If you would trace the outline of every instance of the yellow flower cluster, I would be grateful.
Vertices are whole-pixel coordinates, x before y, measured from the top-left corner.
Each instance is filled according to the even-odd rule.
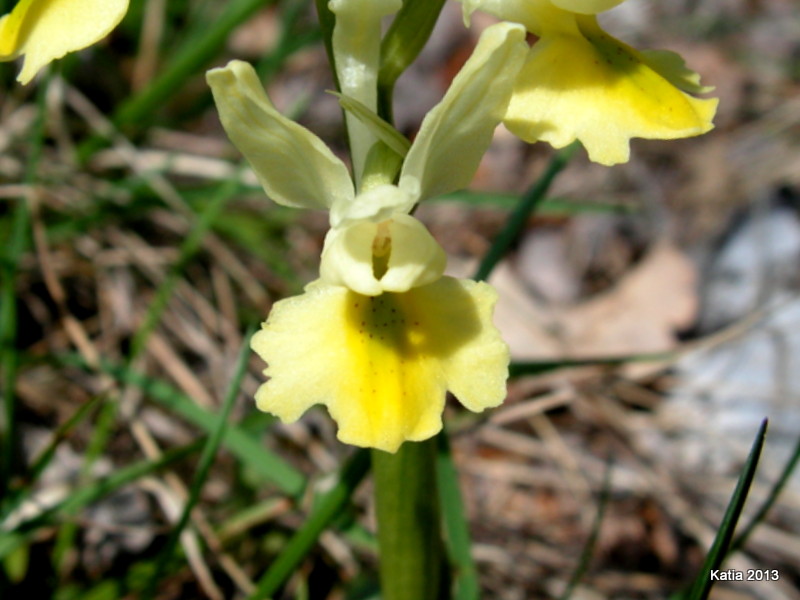
[[[423,225],[409,213],[420,200],[467,186],[499,122],[528,142],[544,140],[559,148],[580,139],[592,160],[608,165],[628,160],[630,137],[676,139],[709,131],[717,100],[700,100],[689,94],[707,92],[678,56],[667,52],[639,52],[603,32],[595,17],[623,0],[462,0],[466,22],[477,8],[506,20],[485,30],[475,50],[440,103],[427,115],[413,145],[392,145],[396,160],[369,160],[392,153],[385,145],[387,124],[376,116],[381,20],[399,9],[399,0],[332,0],[329,5],[336,18],[332,44],[339,82],[347,110],[353,175],[314,134],[279,114],[270,103],[251,67],[237,61],[207,74],[226,132],[254,168],[267,194],[281,205],[329,210],[331,228],[325,240],[319,278],[302,295],[277,302],[251,346],[267,363],[267,380],[255,395],[258,407],[292,423],[314,404],[324,404],[339,425],[338,436],[344,442],[393,452],[405,441],[424,440],[440,430],[446,391],[452,392],[466,407],[477,412],[504,400],[509,351],[491,322],[495,293],[489,285],[444,277],[445,255]],[[530,48],[524,41],[525,29],[539,38]]]
[[[603,32],[595,15],[621,4],[622,0],[462,0],[465,23],[479,9],[507,21],[488,28],[440,103],[428,113],[412,145],[376,114],[382,20],[400,9],[402,0],[330,0],[335,25],[331,41],[352,149],[352,173],[315,134],[280,114],[272,105],[251,65],[236,61],[207,75],[226,133],[251,164],[269,198],[285,206],[330,211],[330,224],[321,259],[320,278],[307,286],[304,294],[277,302],[251,346],[267,362],[266,381],[256,393],[257,406],[291,423],[314,404],[325,404],[338,425],[341,441],[393,452],[405,441],[424,440],[442,429],[441,416],[448,390],[470,410],[479,411],[503,402],[509,351],[491,321],[496,294],[489,285],[444,276],[445,253],[412,211],[419,201],[468,186],[499,122],[527,142],[545,141],[559,148],[579,139],[593,161],[608,165],[628,161],[631,137],[670,139],[702,134],[711,128],[718,100],[694,97],[707,91],[678,55],[664,51],[638,51]],[[0,20],[0,61],[25,57],[18,80],[26,84],[48,62],[101,40],[118,24],[128,10],[128,0],[22,0]],[[525,42],[526,30],[537,37],[530,47]]]

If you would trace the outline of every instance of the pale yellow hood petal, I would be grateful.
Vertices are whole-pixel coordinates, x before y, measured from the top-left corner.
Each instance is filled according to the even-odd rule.
[[[226,67],[210,70],[206,76],[214,97],[223,126],[232,142],[249,162],[268,196],[279,204],[294,207],[325,209],[336,203],[345,203],[353,199],[354,189],[347,168],[319,138],[307,129],[280,114],[270,102],[252,66],[242,61],[231,61]]]
[[[387,269],[380,280],[382,288],[389,292],[404,292],[413,288],[426,285],[439,279],[443,274],[446,267],[446,253],[422,223],[412,216],[404,214],[397,214],[387,224],[391,241],[391,248],[388,259]]]
[[[443,275],[446,264],[446,254],[422,223],[410,215],[396,213],[391,218],[378,222],[370,220],[359,220],[331,229],[326,236],[320,267],[320,278],[328,284],[344,286],[363,295],[374,296],[388,291],[401,292],[433,282]]]
[[[128,10],[128,0],[21,0],[11,12],[0,20],[0,60],[10,60],[24,54],[23,67],[17,79],[24,84],[28,83],[42,67],[68,53],[88,47],[105,37],[122,19]]]
[[[341,286],[354,290],[363,295],[372,296],[381,294],[383,290],[378,277],[376,277],[373,261],[373,246],[378,234],[379,224],[369,220],[365,220],[340,227],[330,229],[326,236],[320,263],[320,279],[329,284]]]
[[[350,222],[369,220],[376,222],[384,221],[396,213],[409,213],[418,199],[413,195],[391,184],[380,184],[359,194],[353,199],[340,203],[335,204],[331,207],[330,218],[330,225],[335,228]]]

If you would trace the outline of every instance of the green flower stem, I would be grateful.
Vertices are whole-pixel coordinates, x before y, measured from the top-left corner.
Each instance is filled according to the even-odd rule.
[[[276,0],[228,0],[216,20],[209,26],[196,27],[182,43],[152,81],[140,91],[132,95],[116,109],[111,118],[115,129],[128,128],[134,126],[140,131],[145,124],[150,122],[161,106],[192,77],[201,72],[225,46],[233,30],[246,21],[256,12],[274,3]],[[78,149],[78,157],[81,162],[85,162],[100,148],[105,144],[106,134],[98,134],[83,142]]]
[[[528,218],[535,210],[543,200],[556,176],[565,168],[572,156],[580,146],[577,141],[556,152],[546,170],[520,200],[518,205],[512,212],[503,228],[484,257],[476,273],[473,278],[478,281],[485,281],[500,261],[519,238],[525,227]]]
[[[444,0],[404,0],[403,5],[393,21],[381,44],[381,63],[378,75],[378,114],[388,121],[392,121],[392,97],[395,83],[400,76],[417,57],[429,39],[444,4]]]
[[[444,557],[436,479],[437,442],[435,438],[420,443],[408,442],[402,445],[395,455],[377,450],[372,450],[372,461],[380,554],[380,573],[382,600],[433,600],[449,596],[440,593],[443,588]]]

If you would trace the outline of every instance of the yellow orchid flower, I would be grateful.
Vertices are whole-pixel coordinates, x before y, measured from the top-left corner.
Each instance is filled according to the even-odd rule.
[[[718,99],[699,99],[689,95],[711,91],[699,85],[699,75],[687,69],[679,55],[664,51],[638,51],[609,35],[598,25],[596,15],[619,4],[624,0],[462,0],[466,21],[473,11],[479,9],[506,20],[521,23],[540,39],[532,46],[526,62],[519,74],[504,122],[513,133],[527,142],[545,141],[557,148],[564,147],[576,139],[580,140],[592,161],[607,165],[628,162],[630,153],[629,142],[630,138],[671,139],[700,135],[713,128],[712,120],[716,111]]]
[[[525,58],[524,28],[500,23],[488,29],[441,102],[426,117],[404,161],[397,184],[367,179],[358,194],[346,167],[317,136],[275,111],[250,64],[236,61],[207,75],[226,132],[254,169],[269,197],[282,205],[330,210],[331,229],[326,237],[318,280],[308,285],[303,295],[278,301],[261,329],[252,339],[251,346],[268,364],[265,374],[270,378],[256,392],[257,407],[291,423],[313,404],[325,404],[339,426],[338,437],[342,442],[394,452],[406,440],[420,441],[438,433],[447,389],[474,412],[499,404],[504,399],[509,351],[490,319],[497,295],[487,284],[444,277],[445,257],[443,250],[410,211],[419,200],[468,185],[507,107],[516,72]]]
[[[68,53],[88,47],[105,37],[124,17],[128,8],[128,0],[19,0],[12,12],[0,18],[0,61],[9,61],[24,55],[23,67],[17,78],[22,84],[27,84],[42,67]]]
[[[506,393],[508,350],[491,320],[496,294],[490,285],[444,277],[406,292],[366,296],[340,286],[317,282],[308,285],[304,294],[276,302],[263,329],[252,338],[251,347],[269,364],[264,373],[270,378],[256,393],[257,408],[277,415],[284,422],[294,422],[313,404],[324,403],[339,426],[338,438],[345,443],[393,452],[405,441],[423,441],[439,432],[447,389],[468,409],[478,412],[501,403]]]

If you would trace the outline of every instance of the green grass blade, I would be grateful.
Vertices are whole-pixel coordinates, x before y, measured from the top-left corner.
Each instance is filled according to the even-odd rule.
[[[88,484],[92,479],[91,471],[93,466],[102,456],[111,437],[117,408],[114,403],[106,401],[101,407],[99,414],[94,424],[93,432],[82,458],[82,463],[78,475],[78,487]],[[54,548],[51,554],[53,565],[56,571],[60,572],[70,551],[74,547],[79,528],[75,520],[67,519],[59,529]]]
[[[458,478],[458,472],[454,463],[447,434],[443,431],[437,435],[438,450],[437,459],[437,480],[447,553],[453,568],[454,592],[454,600],[478,600],[480,593],[477,571],[471,552],[471,538]]]
[[[378,75],[378,114],[388,121],[392,122],[392,97],[396,81],[418,56],[429,39],[444,4],[444,0],[404,0],[401,8],[392,22],[381,43],[381,62]]]
[[[439,433],[438,470],[438,481],[447,550],[454,567],[455,591],[457,600],[473,600],[479,597],[479,588],[476,569],[471,554],[470,536],[456,469],[453,463],[446,432]],[[478,281],[486,279],[520,234],[528,217],[542,201],[555,177],[566,165],[578,146],[576,142],[556,154],[545,172],[520,200],[500,233],[485,256],[473,278]],[[512,363],[509,376],[522,374],[531,371],[540,372],[561,366],[560,361],[558,366],[539,363],[518,364],[515,374]]]
[[[254,437],[244,431],[238,426],[231,424],[226,429],[223,436],[223,445],[246,466],[266,480],[274,484],[285,493],[294,498],[300,498],[305,488],[305,479],[303,475],[270,451]],[[199,406],[190,398],[163,381],[148,377],[126,366],[102,361],[99,367],[101,371],[110,375],[118,381],[137,386],[154,401],[207,432],[213,431],[217,422],[217,415],[209,412]],[[89,366],[83,358],[74,354],[58,355],[55,359],[64,364],[90,370]]]
[[[69,419],[59,426],[55,430],[49,443],[32,462],[31,466],[26,474],[29,484],[35,482],[50,462],[59,444],[67,438],[74,428],[94,413],[94,412],[101,404],[104,399],[102,396],[96,396],[81,405]]]
[[[232,31],[248,19],[257,11],[273,3],[275,0],[229,0],[220,14],[201,35],[191,35],[156,78],[149,85],[118,108],[112,119],[115,125],[122,126],[134,123],[140,125],[149,122],[153,114],[191,77],[196,77],[225,45]]]
[[[568,216],[584,214],[630,214],[640,212],[640,207],[626,203],[596,202],[583,201],[566,197],[549,197],[539,201],[536,210],[536,214],[550,216]],[[426,203],[435,202],[458,202],[469,206],[482,207],[513,208],[519,201],[519,195],[509,193],[476,191],[472,190],[460,190],[426,200]]]
[[[611,456],[607,462],[603,480],[603,485],[599,499],[598,508],[591,532],[583,549],[577,565],[563,593],[560,597],[560,600],[569,600],[578,584],[586,573],[597,543],[605,512],[610,497],[611,489],[611,476],[613,464],[613,460]]]
[[[189,33],[175,54],[159,71],[157,76],[144,88],[119,105],[111,117],[111,121],[116,128],[135,126],[140,129],[152,122],[154,116],[158,111],[186,82],[190,78],[198,76],[224,47],[232,31],[261,9],[271,4],[276,0],[228,0],[218,17],[209,23],[204,20],[201,27]],[[104,145],[105,135],[98,134],[82,144],[77,151],[79,162],[85,162],[98,149]]]
[[[749,522],[737,536],[731,544],[730,549],[730,554],[742,548],[757,525],[763,521],[766,515],[774,504],[800,461],[800,438],[797,443],[779,478],[773,486],[768,497]]]
[[[256,71],[265,86],[278,72],[288,57],[307,46],[322,40],[322,30],[318,27],[310,28],[304,24],[305,30],[297,27],[304,21],[310,0],[284,0],[278,8],[280,16],[280,36],[273,49],[262,58],[256,66]]]
[[[215,425],[203,448],[189,492],[188,498],[178,521],[173,529],[160,553],[160,560],[156,561],[157,567],[146,588],[151,593],[145,593],[145,598],[155,594],[159,580],[163,577],[165,570],[173,555],[181,534],[188,524],[192,509],[197,503],[223,438],[234,401],[239,393],[242,380],[245,374],[250,351],[248,343],[242,345],[224,401]],[[245,339],[249,339],[255,327],[251,327],[245,335]]]
[[[768,421],[765,419],[760,426],[749,454],[723,518],[719,529],[702,567],[695,580],[686,598],[690,600],[705,600],[710,592],[713,582],[711,578],[711,571],[718,569],[728,554],[729,549],[736,525],[739,519],[755,474],[761,452],[765,441]]]
[[[17,347],[16,280],[19,262],[29,242],[30,217],[27,197],[18,197],[12,215],[10,238],[1,245],[2,251],[0,255],[0,379],[3,407],[0,417],[0,497],[4,496],[12,477],[17,472],[16,455],[17,436],[16,427],[16,378],[18,363]],[[45,79],[39,87],[37,93],[37,113],[30,136],[30,154],[26,165],[25,183],[31,185],[36,181],[38,168],[43,148],[45,131],[46,96],[51,78],[49,70]]]
[[[147,475],[154,473],[199,450],[203,441],[202,439],[185,446],[165,451],[159,459],[142,461],[115,471],[102,479],[91,482],[76,489],[64,500],[36,516],[21,522],[11,530],[0,531],[0,558],[4,557],[14,550],[40,528],[53,524],[58,517],[64,514],[72,514],[104,497],[125,485]]]
[[[220,185],[212,196],[210,201],[205,207],[199,218],[181,245],[178,259],[172,266],[164,281],[159,285],[155,297],[149,307],[142,323],[137,330],[131,343],[131,350],[127,358],[127,363],[131,365],[144,349],[147,341],[155,328],[168,304],[174,290],[181,278],[189,261],[197,252],[205,235],[211,227],[235,192],[238,177],[233,177]]]
[[[555,154],[544,173],[520,200],[518,204],[509,217],[505,225],[492,244],[482,261],[473,279],[480,281],[486,280],[496,266],[516,241],[524,229],[527,219],[536,209],[545,196],[556,176],[564,169],[579,146],[578,141],[573,143]]]
[[[546,360],[525,362],[512,362],[509,366],[509,378],[527,375],[537,375],[554,370],[586,366],[604,366],[613,367],[635,362],[656,362],[673,360],[678,356],[678,352],[660,352],[656,353],[642,353],[638,354],[591,358]]]
[[[315,544],[319,536],[340,513],[349,501],[352,495],[368,471],[370,463],[370,456],[368,450],[358,449],[346,462],[340,471],[334,486],[318,498],[311,513],[302,526],[289,541],[284,549],[258,582],[256,591],[247,600],[259,600],[271,597],[276,593]]]
[[[336,90],[340,89],[336,72],[335,63],[332,46],[332,37],[336,19],[335,14],[329,9],[329,0],[314,0],[321,31],[322,38]]]

